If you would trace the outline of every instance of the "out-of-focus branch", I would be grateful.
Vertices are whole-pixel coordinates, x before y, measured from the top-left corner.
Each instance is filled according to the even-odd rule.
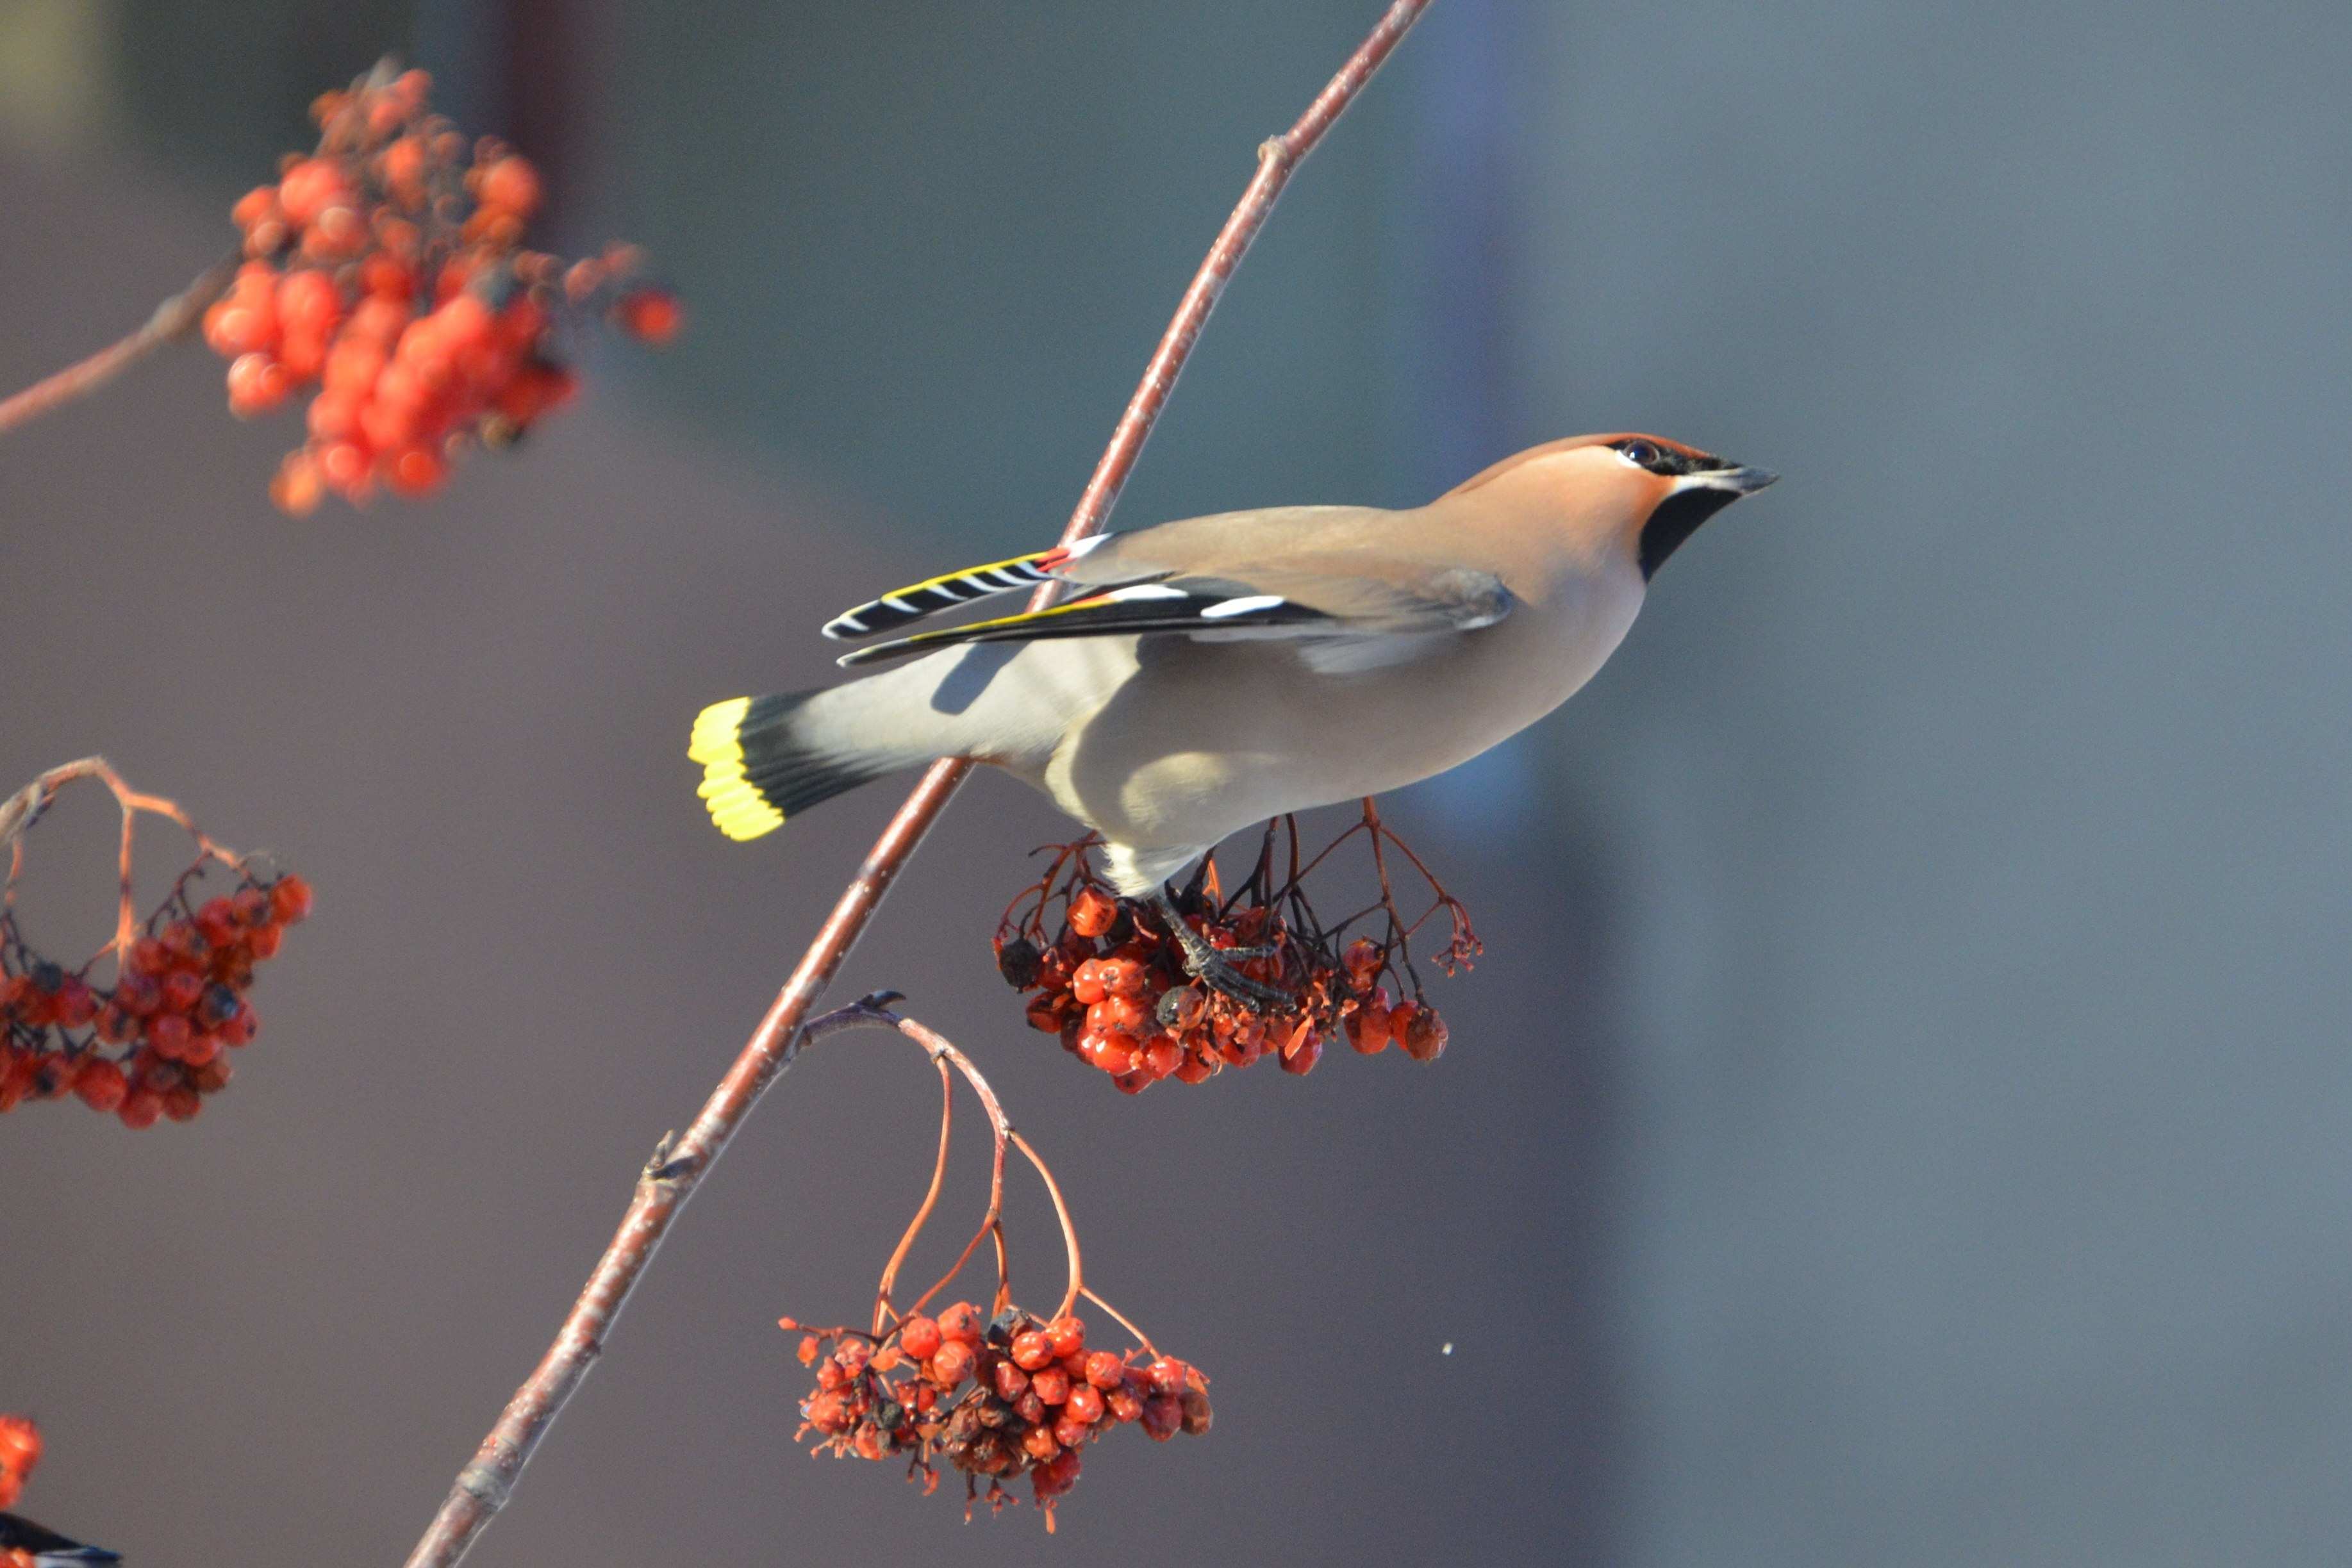
[[[0,434],[88,394],[162,345],[194,333],[206,308],[225,294],[236,278],[240,258],[232,255],[201,274],[184,290],[159,305],[143,326],[108,347],[0,402]]]
[[[445,1568],[458,1562],[501,1508],[543,1434],[602,1351],[603,1341],[677,1215],[765,1089],[789,1064],[806,1035],[802,1021],[842,965],[898,873],[969,771],[969,762],[949,759],[930,768],[885,830],[731,1067],[683,1135],[666,1139],[644,1174],[622,1224],[539,1365],[512,1397],[407,1561],[408,1568]],[[1258,168],[1185,291],[1064,531],[1062,543],[1075,543],[1101,530],[1215,303],[1270,214],[1287,180],[1425,9],[1430,0],[1396,0],[1292,127],[1258,148]],[[1052,602],[1050,585],[1031,599],[1033,609]]]

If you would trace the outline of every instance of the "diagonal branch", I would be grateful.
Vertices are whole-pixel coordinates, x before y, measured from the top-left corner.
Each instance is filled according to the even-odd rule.
[[[194,332],[206,308],[226,292],[236,277],[241,258],[233,255],[203,272],[182,291],[160,304],[145,324],[120,340],[0,402],[0,433],[4,433],[89,393],[163,345]]]
[[[547,1427],[580,1384],[670,1225],[766,1088],[789,1064],[803,1040],[803,1019],[838,970],[897,876],[971,768],[965,760],[934,764],[892,819],[731,1067],[682,1137],[666,1139],[642,1176],[621,1225],[537,1368],[513,1396],[407,1561],[409,1568],[445,1568],[458,1562],[501,1508]],[[1372,30],[1289,130],[1259,146],[1257,170],[1187,288],[1074,510],[1061,542],[1070,544],[1100,531],[1219,297],[1270,214],[1287,180],[1425,9],[1429,0],[1393,0]],[[1050,586],[1032,597],[1033,609],[1051,602]]]

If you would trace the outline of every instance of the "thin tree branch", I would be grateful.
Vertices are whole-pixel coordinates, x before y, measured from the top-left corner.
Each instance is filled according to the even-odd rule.
[[[446,1568],[457,1563],[502,1507],[547,1427],[578,1386],[672,1222],[766,1088],[789,1064],[805,1037],[802,1021],[845,960],[897,876],[962,780],[971,764],[950,759],[929,768],[882,834],[731,1067],[682,1136],[665,1140],[641,1177],[622,1224],[536,1369],[513,1396],[407,1561],[408,1568]],[[1396,0],[1290,130],[1260,145],[1256,171],[1183,295],[1069,520],[1061,542],[1073,543],[1100,531],[1214,306],[1289,178],[1428,5],[1429,0]],[[1049,586],[1032,597],[1033,609],[1052,602]]]
[[[163,344],[193,333],[207,307],[225,294],[236,277],[241,258],[232,255],[198,276],[187,287],[157,307],[145,324],[120,340],[0,402],[0,433],[4,433],[89,393]]]

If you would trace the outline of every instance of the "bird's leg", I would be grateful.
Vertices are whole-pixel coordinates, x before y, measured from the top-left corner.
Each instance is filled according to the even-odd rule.
[[[1242,974],[1238,963],[1250,957],[1272,956],[1275,948],[1216,949],[1189,925],[1164,886],[1156,890],[1150,898],[1167,927],[1184,953],[1186,973],[1216,991],[1260,1008],[1286,1005],[1291,999],[1289,993]]]

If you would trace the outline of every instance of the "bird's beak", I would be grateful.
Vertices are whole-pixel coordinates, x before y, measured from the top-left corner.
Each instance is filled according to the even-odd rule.
[[[1742,465],[1688,474],[1676,482],[1675,489],[1706,489],[1728,492],[1735,497],[1750,495],[1777,482],[1778,475],[1753,465]]]

